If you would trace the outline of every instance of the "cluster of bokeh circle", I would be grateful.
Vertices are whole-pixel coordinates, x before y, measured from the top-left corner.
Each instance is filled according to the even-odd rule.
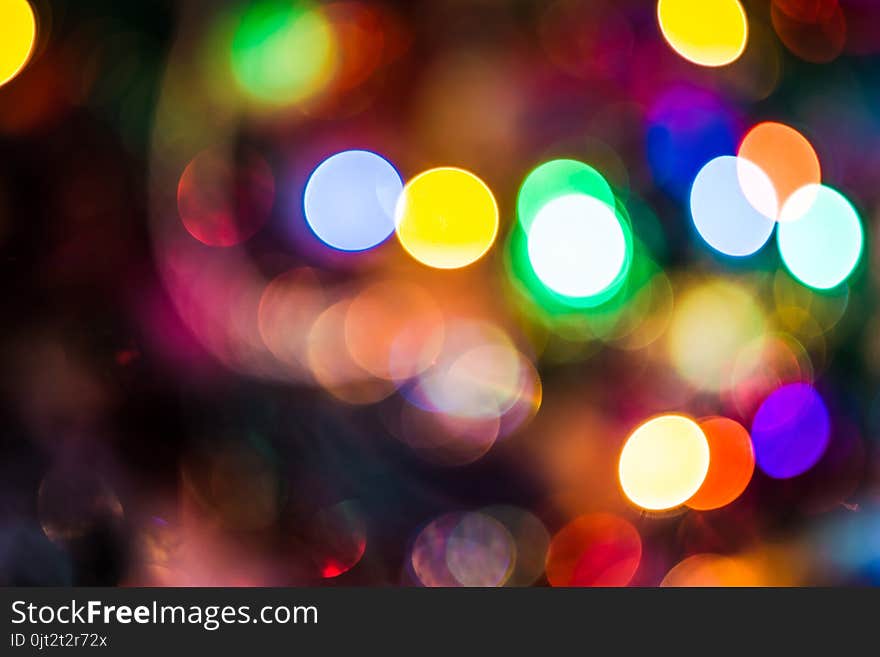
[[[648,240],[634,220],[635,206],[598,168],[578,159],[558,158],[536,163],[520,182],[509,231],[492,188],[477,174],[451,162],[405,176],[390,156],[366,146],[336,150],[312,161],[302,186],[291,193],[259,150],[238,148],[229,138],[242,114],[264,118],[278,108],[302,105],[330,87],[345,93],[370,73],[351,65],[333,31],[382,17],[327,12],[307,4],[262,0],[219,21],[205,34],[205,43],[229,50],[225,67],[171,69],[157,116],[153,230],[160,270],[178,312],[205,347],[231,368],[258,376],[316,384],[347,404],[371,404],[398,396],[402,402],[382,418],[391,433],[432,462],[458,466],[473,462],[537,414],[543,394],[535,349],[499,322],[448,311],[428,285],[381,275],[355,286],[324,281],[315,267],[300,265],[267,280],[244,246],[265,228],[285,192],[296,196],[304,225],[331,257],[371,253],[393,240],[428,276],[478,265],[503,240],[504,271],[516,296],[549,330],[614,340],[633,337],[645,303],[657,303],[670,283],[651,257]],[[805,349],[787,334],[760,338],[768,322],[743,285],[719,279],[690,285],[667,314],[669,359],[679,376],[700,390],[728,397],[750,425],[726,416],[691,417],[676,411],[647,418],[632,430],[619,452],[616,476],[621,492],[633,507],[659,518],[678,509],[713,510],[731,504],[745,492],[757,468],[772,479],[789,479],[806,473],[821,460],[833,433],[833,422]],[[865,237],[861,218],[849,199],[825,180],[817,151],[800,129],[769,120],[751,127],[732,152],[703,161],[687,185],[687,207],[699,241],[720,257],[748,263],[775,235],[781,263],[802,287],[839,296],[863,259]],[[639,567],[643,545],[634,524],[609,512],[579,515],[552,536],[535,514],[509,505],[441,515],[422,527],[409,549],[411,576],[426,586],[530,585],[544,575],[551,585],[627,585]],[[750,38],[746,13],[738,0],[658,0],[657,21],[661,35],[677,54],[695,65],[719,69],[739,59]],[[28,62],[36,37],[36,20],[28,2],[10,0],[0,5],[0,85],[14,78]],[[668,584],[695,582],[693,572],[737,567],[707,554],[681,561],[667,576]],[[774,3],[773,22],[789,49],[820,62],[827,52],[803,49],[788,14]],[[775,289],[782,325],[796,323],[791,298],[801,293],[780,279]],[[188,92],[191,81],[203,74],[215,115],[199,124],[204,109]],[[779,379],[753,385],[755,362],[778,359]],[[354,558],[324,567],[331,577],[353,567],[365,550],[360,528]],[[718,323],[712,354],[704,353],[694,336]],[[179,44],[171,57],[199,62],[199,45]],[[832,302],[817,317],[832,325],[844,311]],[[369,63],[372,70],[383,66],[381,47]],[[198,124],[200,130],[180,131],[177,126]],[[836,15],[816,19],[836,26]]]
[[[367,146],[330,152],[313,162],[301,188],[302,220],[324,249],[344,255],[370,253],[393,239],[410,259],[428,271],[463,270],[484,261],[501,238],[506,276],[519,302],[553,330],[564,332],[580,322],[592,338],[629,336],[648,311],[629,317],[641,303],[656,303],[666,279],[631,214],[634,209],[597,167],[570,157],[538,162],[521,181],[515,201],[516,219],[507,231],[495,194],[479,175],[451,162],[405,176],[390,156]],[[373,281],[352,293],[320,285],[315,270],[300,268],[273,279],[257,296],[258,338],[278,360],[348,403],[373,403],[397,392],[402,401],[385,421],[389,431],[431,462],[459,466],[480,459],[498,441],[535,415],[542,402],[541,382],[533,352],[496,323],[471,317],[451,317],[420,284],[393,279]],[[678,374],[698,388],[731,397],[750,425],[723,415],[693,418],[676,411],[648,418],[633,430],[620,449],[616,476],[622,494],[635,509],[662,517],[679,509],[710,511],[731,504],[745,492],[757,468],[773,479],[803,475],[820,460],[831,438],[831,418],[801,345],[786,335],[761,337],[768,321],[739,282],[711,279],[688,288],[668,317],[669,357]],[[819,157],[809,140],[793,126],[769,121],[753,126],[732,152],[701,162],[688,183],[687,205],[698,239],[719,257],[743,260],[758,253],[775,233],[781,262],[797,282],[809,290],[840,290],[861,262],[864,238],[860,216],[846,197],[823,181]],[[551,585],[625,585],[633,579],[643,555],[640,533],[630,521],[608,512],[577,516],[552,536],[537,515],[514,506],[501,506],[441,515],[422,526],[409,548],[410,576],[425,586],[529,585],[544,575]],[[277,185],[265,160],[250,152],[234,173],[226,160],[210,149],[191,157],[177,186],[176,208],[190,236],[202,244],[220,248],[243,244],[268,220]],[[261,105],[298,102],[325,79],[334,46],[314,17],[287,17],[286,28],[268,40],[255,38],[265,17],[250,9],[232,38],[233,79],[245,96]],[[659,0],[656,13],[660,32],[677,54],[698,66],[726,67],[744,53],[749,22],[739,1]],[[715,554],[686,559],[669,572],[664,584],[692,584],[713,573],[709,581],[735,580],[743,565]],[[290,70],[261,76],[259,63],[288,47],[302,33],[315,42],[316,57]],[[693,337],[725,313],[713,354],[702,354]],[[768,359],[782,363],[778,379],[754,384],[756,364]],[[722,362],[728,345],[735,353],[735,363]]]

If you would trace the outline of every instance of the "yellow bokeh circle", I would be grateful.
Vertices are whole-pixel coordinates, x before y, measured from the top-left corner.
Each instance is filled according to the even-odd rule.
[[[645,509],[658,511],[674,508],[681,505],[695,494],[702,484],[708,472],[710,453],[707,439],[698,424],[689,418],[679,415],[663,415],[649,420],[638,427],[628,438],[621,453],[618,470],[620,483],[626,497],[636,505]]]
[[[705,281],[688,289],[677,297],[666,338],[670,362],[680,376],[697,389],[713,392],[725,390],[739,382],[734,365],[741,351],[767,332],[767,324],[763,311],[752,288],[722,279]]]
[[[441,269],[452,269],[464,267],[478,260],[489,250],[496,238],[499,226],[499,211],[492,192],[482,180],[470,172],[458,168],[444,167],[425,171],[408,182],[402,192],[396,207],[396,232],[401,245],[413,258],[428,266]]]
[[[739,0],[658,0],[657,17],[662,34],[671,47],[681,56],[691,62],[702,66],[715,67],[727,65],[738,59],[745,49],[748,36],[748,27],[746,14]]]
[[[36,36],[36,21],[34,13],[27,0],[0,0],[0,86],[10,81],[24,68],[32,53]]]

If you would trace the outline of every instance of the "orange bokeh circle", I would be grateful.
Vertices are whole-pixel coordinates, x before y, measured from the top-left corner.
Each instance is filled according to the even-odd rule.
[[[801,133],[789,126],[774,122],[763,122],[753,127],[743,139],[738,152],[738,156],[755,164],[769,177],[777,196],[778,208],[781,209],[787,199],[796,191],[804,186],[821,183],[821,169],[818,157],[812,145]]]
[[[713,417],[699,422],[709,444],[710,459],[708,472],[703,483],[697,492],[685,504],[694,510],[710,510],[719,508],[729,504],[739,497],[748,485],[753,475],[755,464],[755,457],[750,436],[747,430],[737,422],[731,419],[722,417]]]

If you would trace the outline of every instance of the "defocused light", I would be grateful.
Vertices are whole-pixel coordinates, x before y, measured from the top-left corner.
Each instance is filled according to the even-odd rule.
[[[710,161],[701,169],[694,181],[690,197],[691,214],[696,228],[702,238],[714,249],[728,256],[747,256],[756,252],[766,243],[773,231],[777,209],[776,195],[771,181],[761,169],[752,163],[733,156],[721,156]]]
[[[739,58],[745,49],[748,33],[747,19],[744,9],[738,0],[658,0],[657,11],[659,24],[664,37],[671,47],[685,59],[701,66],[715,67],[727,65]]]
[[[367,537],[366,525],[363,512],[359,504],[353,500],[347,500],[338,504],[321,509],[309,524],[307,534],[312,557],[322,578],[334,578],[350,570],[361,560],[366,549]]]
[[[769,179],[775,192],[775,198],[780,209],[795,191],[804,186],[821,183],[821,170],[818,156],[809,141],[795,129],[781,123],[765,122],[754,126],[744,138],[738,150],[740,183],[746,196],[756,209],[763,213],[767,212],[766,192],[762,185],[756,186],[753,173],[748,163],[756,164]],[[777,219],[775,213],[769,218]],[[785,220],[791,220],[796,217],[789,217]]]
[[[443,382],[444,390],[440,391],[438,396],[448,405],[446,411],[465,416],[478,417],[488,414],[503,415],[516,401],[522,386],[522,360],[518,351],[509,344],[488,344],[474,347],[461,354],[450,363]]]
[[[338,153],[324,160],[313,172],[306,185],[304,196],[305,217],[314,233],[327,245],[343,251],[360,251],[374,247],[389,237],[394,232],[394,208],[403,187],[399,174],[389,162],[377,154],[362,150],[351,150]]]
[[[400,440],[410,446],[418,456],[431,463],[448,466],[459,466],[472,463],[485,456],[495,443],[499,433],[500,421],[499,416],[473,417],[465,417],[427,410],[409,403],[404,403],[392,431]]]
[[[446,547],[448,538],[454,530],[463,514],[458,513],[449,513],[435,519],[423,528],[414,541],[410,554],[410,566],[419,583],[426,587],[456,587],[460,585],[458,581],[448,568],[446,557]]]
[[[445,558],[449,571],[462,587],[492,587],[503,586],[509,578],[516,559],[516,546],[510,534],[501,522],[485,514],[475,512],[464,514],[451,532],[447,540]]]
[[[813,378],[813,366],[809,355],[801,343],[787,333],[763,334],[756,338],[739,350],[731,374],[730,385],[727,392],[741,417],[752,417],[760,404],[771,393],[782,385],[797,382],[811,382]]]
[[[666,587],[754,587],[763,585],[762,579],[754,567],[744,559],[713,554],[703,553],[690,556],[680,562],[667,573],[659,586]]]
[[[570,285],[582,280],[584,270],[594,275],[597,263],[571,262],[573,271],[571,276],[563,276],[563,269],[544,255],[545,261],[535,260],[544,266],[542,271],[547,281],[540,279],[529,251],[529,237],[518,223],[510,233],[505,245],[505,264],[513,289],[526,304],[526,309],[556,331],[574,331],[583,337],[588,335],[604,339],[614,339],[615,326],[626,332],[621,319],[634,295],[644,288],[657,268],[648,255],[645,248],[634,235],[631,220],[624,206],[619,202],[613,210],[615,218],[624,234],[626,249],[623,265],[612,281],[598,293],[588,296],[568,296],[557,291],[549,285],[554,279]],[[537,252],[538,240],[533,240],[532,249]]]
[[[831,289],[843,283],[851,274],[861,257],[864,236],[861,221],[856,211],[848,200],[836,190],[823,185],[810,185],[800,189],[791,196],[781,212],[777,238],[780,254],[788,270],[799,280],[808,286],[817,289]]]
[[[834,60],[844,51],[847,39],[847,21],[838,0],[812,0],[808,1],[772,0],[770,7],[770,16],[773,27],[779,38],[788,49],[798,57],[806,61],[816,63],[826,63]]]
[[[258,327],[261,339],[265,345],[280,362],[287,366],[286,371],[300,379],[306,372],[306,340],[314,321],[327,308],[323,289],[314,271],[307,268],[299,268],[279,275],[267,285],[261,296],[258,308]]]
[[[553,586],[565,587],[570,586],[626,586],[631,580],[638,568],[642,554],[641,538],[635,528],[624,519],[610,514],[599,513],[581,516],[570,522],[552,538],[547,556],[546,571],[548,581]]]
[[[875,585],[880,583],[880,563],[877,558],[880,553],[880,514],[873,506],[858,513],[825,513],[822,523],[811,529],[809,542],[817,547],[817,557],[840,573],[849,576],[868,576],[871,584]]]
[[[514,346],[505,332],[492,323],[469,320],[457,320],[446,323],[442,348],[436,355],[429,369],[420,374],[417,385],[404,392],[406,397],[423,408],[457,416],[475,418],[500,417],[515,405],[524,389],[524,359]],[[426,334],[428,341],[433,344],[433,338]]]
[[[646,145],[648,160],[655,182],[678,198],[686,199],[696,176],[702,167],[713,158],[736,152],[740,130],[737,115],[722,97],[703,88],[676,85],[664,91],[655,101],[648,112],[648,120]]]
[[[12,80],[26,65],[32,53],[36,37],[36,22],[33,10],[27,0],[3,0],[0,4],[0,86]]]
[[[335,63],[336,47],[333,29],[321,12],[307,3],[294,0],[262,0],[249,6],[242,16],[232,41],[231,64],[234,77],[243,91],[256,101],[274,105],[287,105],[307,98],[318,92],[330,81]]]
[[[444,167],[429,170],[418,175],[406,184],[398,202],[396,210],[397,235],[404,249],[419,262],[434,268],[451,269],[464,267],[480,259],[494,243],[499,227],[499,211],[492,192],[483,181],[470,172],[458,168]]]
[[[386,26],[390,21],[390,12],[384,10],[378,5],[371,5],[365,2],[344,0],[340,2],[332,2],[322,5],[322,12],[332,27],[338,47],[338,64],[334,73],[333,90],[342,92],[352,90],[367,80],[383,62],[383,57],[389,57],[387,52],[395,47],[392,36],[393,26]]]
[[[680,375],[694,386],[702,390],[719,391],[736,383],[732,375],[736,358],[741,349],[763,334],[765,327],[765,321],[761,309],[757,304],[751,291],[741,286],[722,280],[714,280],[685,291],[673,306],[673,316],[667,335],[670,360]]]
[[[612,208],[602,201],[582,194],[571,194],[551,200],[537,213],[528,233],[528,252],[533,269],[542,282],[557,293],[575,298],[589,297],[602,293],[623,276],[628,262],[628,243],[624,229]]]
[[[780,479],[790,478],[804,473],[816,464],[827,448],[831,429],[829,413],[821,397],[812,386],[804,383],[794,383],[780,388],[770,395],[759,408],[753,421],[751,431],[758,467],[769,476]]]
[[[499,430],[499,437],[505,437],[515,432],[533,418],[537,413],[541,405],[543,396],[543,390],[540,376],[536,368],[523,354],[519,354],[519,362],[520,378],[516,398],[511,406],[504,413],[501,418],[501,424]]]
[[[550,538],[545,526],[535,515],[523,509],[507,505],[497,505],[484,508],[481,512],[500,522],[508,531],[515,544],[515,560],[512,571],[506,581],[505,586],[529,586],[543,575]]]
[[[408,146],[414,153],[429,154],[431,162],[467,162],[473,171],[494,171],[497,175],[508,168],[513,169],[519,156],[524,133],[521,124],[528,101],[520,84],[516,66],[509,50],[490,46],[486,41],[467,39],[456,47],[440,51],[421,67],[418,77],[413,79],[408,93],[406,127],[400,126]],[[442,31],[447,19],[439,17],[435,29]]]
[[[439,307],[432,297],[419,286],[403,281],[389,280],[375,283],[367,287],[352,300],[345,318],[345,341],[353,360],[374,376],[402,384],[428,368],[438,356],[443,342],[443,318]]]
[[[618,470],[620,483],[626,496],[636,505],[649,510],[664,510],[680,506],[695,494],[705,479],[708,471],[710,455],[707,439],[700,427],[691,419],[677,415],[664,415],[650,420],[638,427],[628,438],[621,453]]]
[[[688,507],[698,510],[708,510],[720,508],[734,501],[746,488],[754,472],[755,458],[750,437],[746,429],[736,421],[722,417],[714,417],[698,423],[705,435],[709,446],[709,468],[705,479],[696,494],[685,503]]]
[[[349,403],[360,404],[373,403],[385,398],[395,390],[390,382],[377,379],[355,362],[347,348],[345,337],[345,320],[351,301],[350,299],[343,299],[325,310],[315,321],[310,330],[306,341],[308,365],[316,381],[336,398]]]
[[[223,247],[236,245],[248,239],[260,229],[268,218],[274,202],[275,184],[271,169],[264,159],[256,153],[247,152],[235,161],[228,154],[218,150],[210,149],[200,153],[188,164],[179,181],[177,199],[179,214],[186,230],[196,239],[207,245]]]
[[[616,346],[631,351],[637,351],[645,348],[656,342],[667,330],[671,319],[674,305],[672,286],[666,274],[655,265],[655,272],[635,293],[625,308],[621,324],[623,331],[616,338]]]
[[[452,513],[441,516],[430,523],[420,532],[413,545],[409,560],[413,572],[422,585],[429,587],[489,587],[502,586],[508,579],[516,559],[516,546],[507,529],[497,520],[483,513],[474,512],[470,513]]]
[[[568,159],[558,159],[543,163],[530,172],[521,185],[517,200],[517,208],[518,218],[527,233],[532,223],[539,212],[548,202],[562,196],[580,194],[595,198],[613,208],[615,204],[615,197],[605,178],[595,169],[580,161]]]
[[[784,327],[795,334],[801,334],[804,327],[800,316],[789,314],[789,311],[800,311],[802,317],[812,320],[811,325],[821,333],[826,333],[836,326],[844,315],[849,305],[850,291],[848,286],[841,286],[832,292],[827,290],[817,291],[803,285],[784,268],[780,268],[775,275],[773,283],[773,295],[777,312]],[[814,337],[818,334],[805,336]]]

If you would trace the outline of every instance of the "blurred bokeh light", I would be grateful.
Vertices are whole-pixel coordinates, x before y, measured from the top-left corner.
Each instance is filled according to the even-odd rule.
[[[234,77],[244,92],[259,102],[273,105],[294,103],[305,99],[319,92],[331,79],[335,67],[337,47],[332,27],[320,9],[307,1],[260,0],[247,8],[240,17],[231,45],[230,61]]]
[[[636,429],[627,440],[621,453],[618,470],[623,491],[634,504],[649,510],[665,510],[681,505],[698,491],[707,476],[710,460],[710,449],[704,432],[693,420],[678,415],[665,415],[650,420]]]
[[[744,51],[748,35],[748,24],[745,12],[739,0],[658,0],[657,13],[659,24],[664,37],[674,50],[684,58],[696,64],[712,67],[723,66],[735,61]]]
[[[799,189],[787,201],[781,212],[778,241],[780,254],[785,265],[796,278],[810,287],[822,290],[836,287],[845,281],[853,271],[861,258],[864,236],[861,220],[850,202],[841,194],[832,188],[822,185],[808,185]]]
[[[830,416],[823,400],[816,390],[808,384],[795,383],[781,387],[767,397],[755,414],[751,431],[754,442],[757,464],[769,476],[779,478],[789,478],[802,474],[814,465],[826,450],[831,434]]]
[[[5,0],[0,7],[0,52],[0,86],[10,81],[22,70],[27,63],[33,51],[37,34],[37,26],[34,13],[27,0]]]
[[[407,182],[397,203],[396,216],[396,231],[401,244],[412,257],[426,265],[441,269],[453,269],[467,266],[479,259],[492,247],[499,229],[499,211],[493,194],[483,181],[470,172],[456,168],[443,167],[426,171]]]

